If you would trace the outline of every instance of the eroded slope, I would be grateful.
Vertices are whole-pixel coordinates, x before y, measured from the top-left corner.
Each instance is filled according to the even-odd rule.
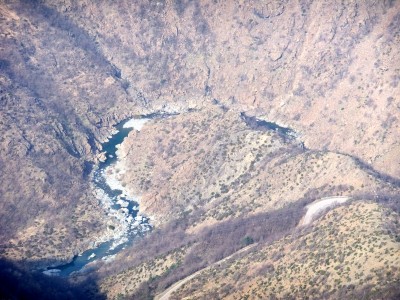
[[[48,262],[70,258],[75,253],[90,246],[97,238],[101,238],[107,230],[107,220],[90,188],[89,176],[101,142],[110,134],[112,125],[127,114],[120,113],[119,106],[134,108],[130,103],[113,66],[102,57],[82,30],[60,15],[36,6],[34,2],[16,2],[0,3],[1,46],[0,51],[0,154],[0,185],[1,201],[0,205],[1,255],[12,259],[39,262],[44,259]]]
[[[400,1],[352,1],[344,3],[340,1],[159,1],[139,1],[134,3],[124,0],[98,3],[68,0],[61,5],[56,1],[48,0],[48,5],[67,15],[83,28],[96,41],[106,57],[120,69],[122,76],[130,85],[128,92],[133,96],[139,96],[143,105],[154,109],[175,110],[182,107],[195,107],[215,99],[229,106],[238,106],[255,114],[296,129],[301,132],[307,146],[314,149],[327,149],[355,155],[385,173],[400,176],[399,146],[400,42]]]
[[[309,150],[304,148],[300,140],[266,128],[246,123],[239,112],[220,108],[211,108],[147,122],[140,132],[132,132],[121,146],[116,170],[125,186],[132,194],[141,195],[141,206],[157,225],[158,230],[117,257],[113,266],[104,265],[99,271],[107,278],[101,283],[103,291],[112,298],[119,291],[126,296],[132,294],[137,298],[156,295],[183,278],[228,256],[253,243],[258,243],[264,247],[290,233],[297,227],[305,213],[305,205],[321,197],[339,195],[351,196],[355,199],[370,199],[397,207],[399,188],[397,181],[388,182],[349,156],[335,153]],[[280,242],[288,254],[297,251],[283,244],[288,241],[284,239]],[[198,285],[184,295],[196,295]],[[234,276],[242,278],[246,272],[241,270]],[[153,269],[145,268],[142,264],[159,267]],[[321,228],[317,221],[311,225]],[[338,237],[335,231],[331,239]],[[284,289],[286,293],[291,293],[291,289]]]
[[[373,175],[366,169],[351,157],[337,153],[309,150],[304,148],[300,140],[260,126],[254,127],[247,124],[238,112],[211,107],[210,108],[148,123],[140,133],[133,131],[119,149],[120,162],[115,166],[121,174],[120,179],[132,193],[141,196],[141,208],[159,222],[164,222],[198,210],[203,210],[202,221],[213,222],[220,220],[277,209],[303,198],[315,199],[320,196],[341,195],[353,196],[370,193],[372,196],[378,190],[381,195],[395,192],[398,188],[393,184],[387,183]]]
[[[400,278],[400,254],[399,215],[370,202],[357,202],[349,206],[337,208],[326,215],[312,228],[303,230],[242,257],[212,266],[201,273],[178,290],[170,299],[182,299],[190,295],[190,299],[207,299],[211,298],[240,299],[303,298],[316,299],[327,298],[356,298],[367,295],[370,299],[393,298],[399,295],[398,285]]]

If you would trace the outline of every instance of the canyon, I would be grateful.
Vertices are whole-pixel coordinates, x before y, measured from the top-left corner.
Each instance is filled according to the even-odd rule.
[[[0,287],[0,295],[10,299],[19,290],[40,298],[53,285],[60,291],[56,298],[151,299],[176,286],[168,299],[190,299],[341,298],[395,299],[399,296],[400,264],[400,1],[373,1],[248,1],[126,0],[108,1],[46,0],[42,1],[8,0],[0,3],[0,253],[4,282],[14,282]],[[106,254],[95,251],[105,245],[105,251],[119,238],[125,238],[110,259],[101,259]],[[43,276],[43,269],[54,275],[58,266],[69,266],[78,260],[80,265],[58,276]],[[133,221],[142,224],[135,238],[126,235]]]

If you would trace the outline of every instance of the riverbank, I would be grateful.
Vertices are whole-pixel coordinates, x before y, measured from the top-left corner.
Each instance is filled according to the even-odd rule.
[[[93,185],[93,194],[98,200],[107,215],[113,222],[108,225],[106,231],[89,246],[87,250],[73,257],[72,261],[55,267],[48,268],[42,273],[53,276],[55,275],[68,276],[76,272],[84,272],[86,267],[100,260],[107,261],[111,261],[117,252],[123,249],[138,236],[141,236],[152,229],[148,218],[138,215],[139,209],[138,201],[139,197],[130,194],[121,183],[119,178],[125,174],[114,168],[118,161],[118,147],[124,140],[132,130],[140,131],[149,118],[134,118],[132,119],[123,121],[115,126],[116,130],[102,145],[103,154],[103,158],[94,171],[91,177]]]

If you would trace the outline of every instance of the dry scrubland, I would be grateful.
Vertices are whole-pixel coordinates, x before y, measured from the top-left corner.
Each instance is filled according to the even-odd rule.
[[[155,221],[163,223],[168,220],[202,212],[200,217],[193,225],[192,231],[204,224],[211,224],[226,219],[265,212],[281,208],[300,199],[313,200],[323,196],[336,195],[358,196],[368,194],[374,196],[378,190],[380,195],[396,195],[399,190],[398,186],[386,182],[367,170],[351,157],[333,152],[308,150],[303,148],[299,139],[293,139],[281,135],[277,132],[260,127],[255,128],[246,124],[237,112],[211,107],[207,109],[148,123],[140,132],[132,132],[123,143],[119,151],[120,159],[115,168],[124,171],[120,179],[128,190],[135,194],[141,195],[141,209],[150,215],[155,217]]]
[[[173,270],[179,265],[183,258],[185,253],[185,249],[178,249],[161,256],[158,256],[151,260],[140,264],[134,268],[131,268],[112,276],[107,277],[101,284],[101,290],[107,293],[107,298],[116,298],[120,295],[128,295],[135,292],[143,283],[150,281],[159,276],[164,276]]]
[[[142,196],[141,209],[154,218],[155,231],[119,254],[111,264],[102,264],[90,276],[71,280],[89,287],[87,297],[152,297],[194,272],[212,266],[180,289],[175,297],[189,296],[206,297],[226,296],[240,298],[273,297],[345,297],[394,298],[399,295],[398,284],[400,143],[400,1],[201,1],[169,0],[165,1],[13,0],[0,2],[0,257],[19,262],[18,269],[33,263],[37,266],[68,259],[110,233],[106,225],[118,226],[102,209],[92,191],[91,171],[100,156],[100,145],[112,131],[112,126],[129,116],[157,112],[177,112],[181,115],[148,123],[140,133],[132,132],[120,149],[121,160],[116,168],[126,189]],[[296,229],[308,203],[325,196],[350,195],[356,202],[332,211],[306,228]],[[240,118],[241,112],[294,129],[299,134],[295,140]],[[250,244],[257,244],[250,252],[219,266],[214,264]]]
[[[399,144],[400,46],[400,18],[399,1],[351,1],[344,3],[340,1],[168,1],[138,1],[136,5],[127,0],[97,3],[69,0],[62,3],[48,0],[48,5],[80,25],[98,44],[106,58],[121,69],[122,77],[130,84],[127,89],[130,95],[138,97],[143,105],[152,109],[175,110],[179,108],[196,107],[215,99],[230,107],[235,106],[294,128],[301,132],[308,147],[345,152],[357,156],[385,173],[400,176]]]
[[[314,227],[300,230],[268,246],[264,246],[242,257],[209,267],[176,292],[171,299],[182,299],[190,295],[190,299],[214,299],[218,298],[239,299],[307,298],[312,299],[330,298],[337,299],[364,297],[386,299],[395,295],[392,289],[399,284],[400,263],[399,230],[398,225],[399,215],[372,202],[358,202],[344,207],[340,207],[328,213],[316,223]]]
[[[104,265],[100,270],[107,278],[101,284],[101,288],[110,298],[131,295],[140,299],[156,295],[175,282],[236,252],[249,244],[258,243],[255,254],[272,243],[287,244],[276,248],[275,256],[285,248],[283,255],[292,257],[305,270],[309,269],[303,256],[298,260],[297,255],[303,255],[288,242],[291,238],[283,239],[285,235],[302,232],[296,228],[305,212],[305,205],[325,195],[347,195],[356,199],[356,203],[345,211],[347,217],[352,218],[351,225],[359,218],[368,218],[370,207],[389,213],[393,210],[377,204],[364,204],[364,199],[374,199],[397,208],[398,184],[387,182],[352,158],[341,154],[303,149],[299,141],[261,127],[250,126],[235,112],[211,107],[205,110],[148,122],[140,132],[132,132],[120,147],[119,154],[120,160],[115,167],[122,173],[121,179],[126,188],[135,194],[141,194],[141,206],[145,212],[154,217],[156,224],[168,224],[159,228],[148,237],[120,255],[112,266]],[[312,251],[323,252],[334,244],[338,247],[346,238],[315,222],[321,241],[315,240]],[[394,241],[391,245],[398,249],[398,221],[390,222]],[[360,244],[371,245],[368,234],[358,236]],[[232,281],[242,278],[246,282],[245,272],[240,268]],[[335,213],[337,220],[331,220],[329,226],[334,229],[336,222],[340,223],[341,213]],[[146,269],[142,264],[154,266],[161,264],[158,257],[162,257],[163,267]],[[358,272],[358,265],[348,264],[349,272]],[[333,283],[324,292],[328,294],[339,287]],[[205,288],[196,286],[184,295],[189,296],[198,288],[200,292]],[[294,290],[284,288],[284,293],[292,294]],[[388,266],[396,266],[397,262],[389,260]],[[211,294],[211,298],[222,297],[222,294]],[[395,273],[392,279],[397,281],[399,273]],[[322,241],[326,238],[331,240],[331,244]],[[248,268],[253,268],[253,263],[247,263]],[[338,252],[338,248],[332,248],[332,253]],[[213,278],[207,277],[207,281],[214,282]],[[284,282],[280,283],[285,287],[291,287]],[[245,287],[237,286],[239,292]],[[230,285],[224,291],[232,290]],[[175,258],[171,262],[171,252]]]
[[[46,10],[40,7],[35,10],[33,2],[17,2],[1,3],[0,91],[1,98],[0,119],[0,167],[0,188],[1,200],[0,204],[1,250],[2,256],[20,260],[43,262],[71,258],[74,252],[86,248],[106,231],[106,223],[115,221],[106,219],[92,193],[88,176],[101,141],[110,133],[112,124],[123,117],[119,111],[119,106],[134,108],[120,84],[115,68],[99,54],[82,30],[71,22],[46,18]],[[62,26],[66,26],[75,31],[74,36]]]

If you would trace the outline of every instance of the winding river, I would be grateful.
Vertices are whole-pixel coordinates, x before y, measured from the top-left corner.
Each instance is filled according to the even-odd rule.
[[[117,162],[117,153],[118,147],[128,135],[131,130],[140,130],[144,123],[155,116],[151,115],[142,118],[132,119],[123,121],[115,126],[117,131],[102,146],[106,159],[99,163],[93,174],[93,183],[98,197],[102,204],[106,209],[109,215],[113,216],[118,219],[121,224],[122,230],[116,232],[114,237],[107,241],[94,246],[93,248],[75,256],[71,262],[47,269],[43,273],[50,275],[68,276],[75,272],[86,270],[89,266],[88,264],[98,260],[108,260],[112,259],[114,255],[131,243],[136,237],[141,236],[152,229],[148,218],[138,215],[138,203],[133,199],[129,199],[127,195],[120,189],[115,187],[119,185],[114,183],[106,176],[107,169]]]
[[[82,272],[90,269],[90,263],[100,260],[110,260],[120,251],[130,244],[135,238],[143,235],[152,229],[148,218],[139,215],[138,204],[136,200],[128,197],[119,182],[107,175],[107,170],[117,162],[117,153],[118,147],[133,129],[140,131],[144,123],[153,118],[159,118],[168,117],[176,114],[153,114],[138,118],[125,120],[115,126],[117,132],[111,136],[109,140],[102,144],[102,148],[105,155],[105,160],[99,163],[92,175],[93,183],[97,197],[106,210],[108,215],[118,219],[121,229],[109,228],[116,231],[111,235],[103,240],[107,241],[91,245],[92,249],[87,250],[73,258],[71,262],[54,267],[48,268],[42,272],[49,275],[68,276],[75,272]],[[268,130],[273,130],[277,132],[285,138],[295,139],[295,132],[288,128],[282,127],[277,124],[257,119],[253,117],[249,117],[242,113],[241,116],[248,125],[254,129],[264,128]]]

